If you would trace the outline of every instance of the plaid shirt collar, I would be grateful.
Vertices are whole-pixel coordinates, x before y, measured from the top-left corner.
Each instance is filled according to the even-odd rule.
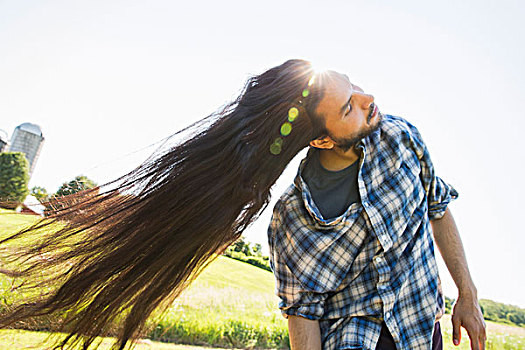
[[[296,188],[301,192],[304,204],[310,215],[322,226],[331,226],[340,224],[347,215],[350,210],[350,208],[338,217],[328,219],[324,219],[319,209],[313,200],[310,190],[306,182],[302,176],[303,171],[307,163],[313,156],[315,152],[319,152],[319,150],[312,147],[310,147],[305,158],[301,162],[297,173],[293,183]],[[369,139],[362,139],[355,145],[358,155],[359,153],[359,168],[360,170],[366,158],[366,144]]]

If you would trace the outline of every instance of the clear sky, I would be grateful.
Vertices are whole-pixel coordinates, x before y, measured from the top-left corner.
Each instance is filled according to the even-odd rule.
[[[523,154],[525,149],[523,99],[525,95],[525,27],[522,23],[525,13],[523,1],[405,1],[233,1],[80,1],[0,1],[0,127],[11,135],[14,128],[25,121],[41,125],[46,140],[30,184],[44,186],[52,193],[63,183],[82,173],[102,184],[134,167],[154,149],[153,145],[191,122],[202,118],[236,96],[246,79],[290,58],[303,58],[325,67],[347,74],[353,82],[375,96],[377,104],[383,112],[405,117],[419,128],[430,150],[438,175],[456,187],[461,197],[450,206],[460,229],[471,271],[481,297],[525,307],[524,238],[521,202],[525,196]],[[246,234],[250,241],[262,243],[267,251],[266,232],[271,213],[268,209]],[[292,181],[299,161],[296,157],[274,187],[272,204]],[[440,267],[446,295],[456,298],[455,286],[442,263]]]

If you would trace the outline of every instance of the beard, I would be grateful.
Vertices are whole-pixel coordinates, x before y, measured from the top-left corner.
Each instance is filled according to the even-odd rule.
[[[344,137],[339,138],[329,135],[331,139],[335,142],[335,146],[339,148],[344,152],[348,151],[351,148],[355,146],[358,142],[367,137],[374,132],[379,129],[382,119],[382,115],[380,112],[378,116],[378,121],[373,125],[369,127],[354,134]]]

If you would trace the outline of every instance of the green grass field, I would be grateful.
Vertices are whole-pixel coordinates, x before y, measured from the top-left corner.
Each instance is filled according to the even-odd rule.
[[[194,282],[169,308],[162,316],[153,318],[150,322],[151,330],[148,335],[150,339],[189,344],[193,344],[234,348],[260,347],[265,348],[286,348],[288,343],[286,320],[281,316],[277,306],[278,300],[274,294],[273,275],[267,271],[239,261],[224,257],[220,257],[207,268]],[[34,222],[34,217],[14,214],[0,209],[0,235],[4,236],[22,226]],[[22,297],[10,292],[11,280],[0,274],[0,299],[9,300]]]
[[[525,328],[512,326],[486,321],[488,338],[486,345],[486,349],[501,350],[525,350]],[[452,326],[450,318],[450,315],[444,315],[441,322],[444,344],[444,350],[453,350],[451,349],[466,350],[471,349],[469,340],[466,332],[463,328],[462,330],[461,344],[457,347],[452,344]]]
[[[49,348],[45,342],[50,333],[20,330],[8,330],[4,329],[0,331],[0,350],[23,350],[27,349],[42,350],[48,350]],[[170,344],[147,340],[140,340],[134,349],[137,350],[213,350],[218,348],[208,348],[196,346]],[[110,349],[114,339],[110,338],[100,338],[101,342],[99,349],[102,350],[108,350]]]
[[[224,257],[220,257],[206,269],[190,287],[175,301],[164,315],[150,320],[151,330],[147,338],[182,344],[189,344],[233,348],[287,348],[288,336],[286,322],[277,308],[278,301],[274,294],[274,285],[272,273],[245,263]],[[487,349],[525,349],[525,328],[514,327],[487,322],[488,332]],[[46,333],[3,330],[0,334],[0,349],[25,349],[24,344],[33,345],[46,338]],[[31,221],[35,218],[0,211],[0,234],[4,235]],[[455,347],[451,340],[450,316],[446,315],[442,322],[444,341],[444,349],[469,349],[468,338],[464,330],[460,347]],[[0,275],[0,297],[11,298],[8,286],[11,284],[6,277]],[[153,343],[139,345],[138,349],[192,349]],[[34,347],[34,349],[47,349],[44,347]],[[109,344],[110,340],[106,339],[104,344]]]

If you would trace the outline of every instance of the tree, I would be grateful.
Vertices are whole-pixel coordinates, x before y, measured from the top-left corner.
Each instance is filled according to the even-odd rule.
[[[244,237],[241,237],[231,245],[228,249],[230,251],[239,252],[247,256],[252,256],[252,249],[250,245],[250,242],[246,241]]]
[[[65,196],[96,187],[98,186],[95,182],[83,175],[79,175],[72,180],[66,183],[63,183],[61,187],[57,190],[56,195],[59,196]]]
[[[254,243],[256,244],[252,247],[253,255],[261,257],[262,255],[262,245],[258,243]]]
[[[13,209],[23,202],[29,192],[28,186],[29,178],[29,164],[24,154],[20,152],[5,152],[0,154],[0,201],[3,202],[3,206],[7,208]]]
[[[46,201],[48,199],[49,195],[47,191],[44,187],[36,186],[35,186],[31,188],[30,193],[33,196],[39,201],[42,202]]]

